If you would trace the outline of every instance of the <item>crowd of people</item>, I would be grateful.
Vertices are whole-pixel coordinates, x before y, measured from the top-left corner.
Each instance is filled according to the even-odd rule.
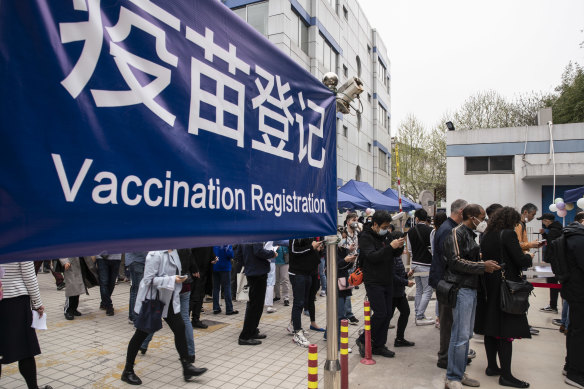
[[[337,258],[337,307],[339,324],[344,318],[354,325],[360,324],[352,311],[351,292],[360,286],[353,274],[362,274],[363,287],[371,306],[371,354],[391,358],[396,354],[387,347],[390,324],[397,308],[399,314],[393,347],[411,347],[415,345],[404,336],[411,313],[405,287],[415,287],[414,322],[416,326],[435,325],[440,333],[437,367],[446,369],[445,384],[446,389],[458,389],[463,386],[478,387],[481,383],[464,372],[476,354],[469,342],[475,333],[483,335],[487,364],[484,374],[498,377],[501,386],[527,388],[530,384],[513,376],[511,366],[513,341],[537,335],[538,331],[529,325],[526,313],[510,313],[502,309],[502,282],[523,282],[522,271],[532,266],[533,254],[530,250],[545,245],[544,261],[553,262],[552,242],[565,235],[565,255],[570,277],[562,282],[561,295],[563,299],[562,318],[553,320],[566,335],[567,351],[564,372],[568,384],[584,389],[584,335],[582,315],[584,297],[584,212],[577,213],[574,223],[565,228],[549,213],[541,214],[543,240],[528,240],[526,224],[534,219],[538,210],[534,204],[526,204],[520,211],[494,203],[487,208],[458,199],[451,204],[450,216],[440,212],[431,219],[424,209],[417,210],[406,232],[398,231],[389,212],[368,210],[361,218],[356,212],[348,212],[339,231]],[[273,242],[116,254],[103,253],[92,257],[73,257],[50,261],[47,269],[43,261],[0,264],[0,378],[2,365],[16,362],[29,388],[37,389],[35,356],[41,352],[32,322],[33,315],[41,317],[44,312],[36,275],[43,268],[54,276],[57,289],[65,289],[64,317],[70,321],[83,314],[79,310],[79,296],[98,285],[102,302],[99,307],[109,316],[115,315],[112,294],[119,279],[129,278],[130,286],[128,321],[136,327],[128,344],[122,380],[135,386],[143,383],[134,370],[136,356],[147,352],[149,343],[159,328],[153,313],[158,301],[158,321],[164,319],[173,333],[185,382],[204,373],[208,369],[194,366],[196,358],[193,328],[208,328],[201,318],[205,296],[212,295],[212,314],[237,315],[233,301],[244,286],[248,292],[243,327],[238,337],[238,345],[259,346],[267,335],[259,330],[262,313],[275,313],[274,302],[281,300],[284,306],[291,306],[289,331],[295,344],[304,347],[309,345],[307,328],[326,337],[326,330],[316,322],[316,295],[326,296],[326,249],[322,236]],[[550,303],[539,311],[558,314],[558,289],[550,289]],[[427,308],[435,290],[438,297],[435,318],[428,314]],[[361,355],[365,355],[365,332],[355,340]],[[409,270],[403,263],[405,249],[411,258]],[[309,316],[308,327],[302,325],[303,316]],[[548,284],[558,283],[557,278],[548,278]]]

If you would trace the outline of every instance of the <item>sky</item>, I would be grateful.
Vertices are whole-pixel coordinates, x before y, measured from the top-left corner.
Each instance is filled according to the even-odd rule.
[[[552,92],[559,83],[565,66],[571,61],[584,65],[584,48],[579,47],[584,38],[584,0],[495,0],[487,1],[465,0],[358,0],[372,27],[377,29],[387,47],[390,61],[392,134],[396,134],[398,126],[408,114],[413,114],[429,128],[438,123],[445,113],[455,111],[470,96],[480,91],[494,90],[511,100],[519,94],[533,91]]]

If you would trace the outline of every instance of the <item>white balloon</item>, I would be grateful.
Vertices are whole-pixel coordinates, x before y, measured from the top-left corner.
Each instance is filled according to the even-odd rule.
[[[556,206],[556,204],[552,204],[549,206],[549,210],[552,212],[557,212],[558,210]]]
[[[565,201],[561,198],[556,198],[554,202],[556,204],[561,203],[559,202],[563,202]]]
[[[584,198],[582,198],[577,201],[577,206],[582,209],[584,209]]]

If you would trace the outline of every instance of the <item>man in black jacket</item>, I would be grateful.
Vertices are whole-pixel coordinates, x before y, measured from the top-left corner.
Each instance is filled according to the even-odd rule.
[[[258,345],[262,343],[259,339],[267,338],[265,334],[260,334],[258,327],[263,311],[267,281],[267,276],[270,271],[270,259],[277,257],[276,251],[266,250],[263,243],[255,243],[241,245],[241,249],[244,266],[244,270],[249,288],[249,301],[247,302],[243,328],[239,336],[238,343],[241,345]]]
[[[568,267],[570,276],[568,280],[564,282],[561,291],[562,297],[569,302],[569,323],[566,341],[567,354],[565,367],[566,375],[565,383],[580,388],[584,388],[584,212],[579,212],[576,216],[574,222],[564,229],[564,233],[567,245],[566,250]]]
[[[211,265],[216,262],[216,257],[213,250],[213,247],[200,247],[191,249],[192,255],[195,261],[197,270],[191,286],[190,309],[192,316],[192,327],[197,328],[205,329],[209,327],[200,320],[200,315],[205,294],[205,288]]]
[[[446,239],[443,248],[443,255],[446,262],[446,269],[444,275],[444,280],[454,284],[458,290],[456,304],[452,309],[453,320],[448,355],[448,361],[446,379],[446,389],[461,389],[462,385],[474,387],[480,386],[479,382],[465,375],[469,349],[469,341],[472,336],[474,325],[477,297],[477,289],[479,285],[479,276],[485,272],[491,272],[501,269],[494,260],[482,261],[480,257],[480,247],[477,243],[475,231],[478,227],[486,224],[486,213],[480,205],[474,204],[469,204],[462,211],[463,223],[456,227]]]
[[[404,238],[391,241],[387,234],[392,219],[390,214],[386,211],[381,210],[374,213],[371,222],[364,225],[363,231],[359,237],[360,259],[362,266],[365,288],[373,313],[371,317],[371,331],[372,353],[386,357],[392,357],[396,354],[388,349],[386,345],[393,300],[392,295],[393,290],[394,258],[396,251],[404,245]],[[356,340],[360,353],[364,357],[364,333]]]
[[[547,244],[544,250],[544,256],[543,261],[550,264],[553,254],[551,248],[552,242],[561,236],[563,227],[558,221],[556,221],[553,213],[545,213],[536,220],[541,220],[544,228],[540,229],[543,239],[545,239]],[[559,289],[550,288],[550,301],[548,306],[540,309],[541,312],[558,313],[557,305],[559,292]],[[554,277],[547,278],[547,283],[557,284],[558,280]]]

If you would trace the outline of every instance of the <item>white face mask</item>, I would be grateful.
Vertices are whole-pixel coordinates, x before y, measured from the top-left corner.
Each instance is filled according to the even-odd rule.
[[[483,221],[479,222],[479,225],[475,224],[476,231],[483,234],[487,227],[487,223],[484,219]],[[477,220],[479,219],[474,218]],[[474,225],[474,222],[473,223]]]
[[[378,233],[381,236],[383,236],[387,234],[388,230],[386,229],[380,229]]]

